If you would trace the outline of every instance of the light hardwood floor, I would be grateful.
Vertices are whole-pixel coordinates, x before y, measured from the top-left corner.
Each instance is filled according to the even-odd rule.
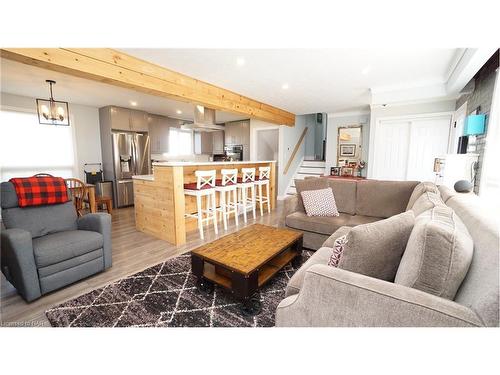
[[[157,264],[168,258],[173,257],[191,250],[206,242],[235,231],[245,226],[242,216],[240,216],[240,226],[236,227],[233,219],[229,222],[227,231],[223,230],[222,223],[219,227],[219,235],[215,236],[212,225],[205,233],[205,241],[200,240],[198,230],[188,234],[186,245],[176,246],[135,230],[134,208],[126,208],[113,210],[112,225],[112,253],[113,264],[110,269],[44,296],[30,303],[26,303],[17,293],[13,286],[1,274],[0,315],[1,326],[50,326],[44,312],[51,307],[84,294],[90,291]],[[258,211],[255,221],[250,216],[247,225],[258,223],[277,226],[281,219],[282,205],[280,201],[274,211],[261,217]]]

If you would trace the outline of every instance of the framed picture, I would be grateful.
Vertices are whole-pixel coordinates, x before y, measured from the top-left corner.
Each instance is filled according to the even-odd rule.
[[[355,169],[357,166],[357,162],[353,161],[355,162],[350,162],[348,163],[348,167]]]
[[[356,150],[356,145],[354,144],[341,144],[340,147],[340,156],[355,156]]]
[[[331,167],[331,176],[340,176],[341,174],[341,167]]]
[[[342,167],[341,174],[343,176],[353,176],[354,170],[353,168],[349,167]]]

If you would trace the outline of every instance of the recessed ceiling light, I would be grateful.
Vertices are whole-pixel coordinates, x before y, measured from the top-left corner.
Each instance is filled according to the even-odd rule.
[[[245,61],[246,62],[244,58],[240,57],[239,56],[236,60],[236,62],[238,66],[242,66],[245,65]]]
[[[130,105],[135,106],[133,107],[137,106],[137,102],[135,101],[130,101]]]
[[[282,85],[282,89],[285,90],[289,89],[289,84],[285,83]]]
[[[176,110],[176,113],[180,115],[181,113],[182,115],[182,111],[180,110]]]
[[[372,69],[371,66],[367,66],[363,68],[361,73],[364,75],[367,75],[371,70]]]

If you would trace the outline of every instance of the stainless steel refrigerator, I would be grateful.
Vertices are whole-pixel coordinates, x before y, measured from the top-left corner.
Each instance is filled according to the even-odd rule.
[[[133,184],[132,175],[146,175],[151,173],[150,141],[148,133],[141,133],[118,131],[112,131],[113,167],[114,165],[114,189],[115,207],[122,207],[134,205]]]

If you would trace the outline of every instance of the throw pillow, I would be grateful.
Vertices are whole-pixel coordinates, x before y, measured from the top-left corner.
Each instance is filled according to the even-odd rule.
[[[426,192],[432,192],[438,194],[439,194],[439,191],[437,187],[434,183],[430,182],[420,182],[414,189],[409,199],[406,210],[407,211],[411,209],[419,197]]]
[[[301,194],[303,202],[307,216],[339,216],[339,214],[334,197],[333,192],[331,188],[327,188],[327,189],[304,191]]]
[[[415,217],[419,216],[419,215],[428,210],[438,206],[445,206],[445,204],[441,198],[439,193],[425,192],[417,199],[411,209],[414,213]]]
[[[405,249],[414,224],[414,215],[411,210],[389,218],[371,223],[356,226],[351,229],[347,236],[347,241],[341,258],[339,262],[339,268],[388,281],[393,281]]]
[[[347,242],[347,235],[343,235],[335,240],[334,245],[332,250],[332,254],[329,260],[328,265],[334,267],[338,267],[339,262],[346,244]]]
[[[417,218],[395,278],[395,283],[403,285],[445,298],[453,300],[468,271],[473,255],[473,242],[466,227],[458,216],[450,207],[440,206],[425,212]]]
[[[300,179],[295,179],[295,186],[297,193],[297,195],[299,202],[300,211],[305,212],[305,210],[301,194],[304,191],[309,191],[314,190],[325,189],[329,187],[328,183],[327,178],[307,178],[302,180]]]

